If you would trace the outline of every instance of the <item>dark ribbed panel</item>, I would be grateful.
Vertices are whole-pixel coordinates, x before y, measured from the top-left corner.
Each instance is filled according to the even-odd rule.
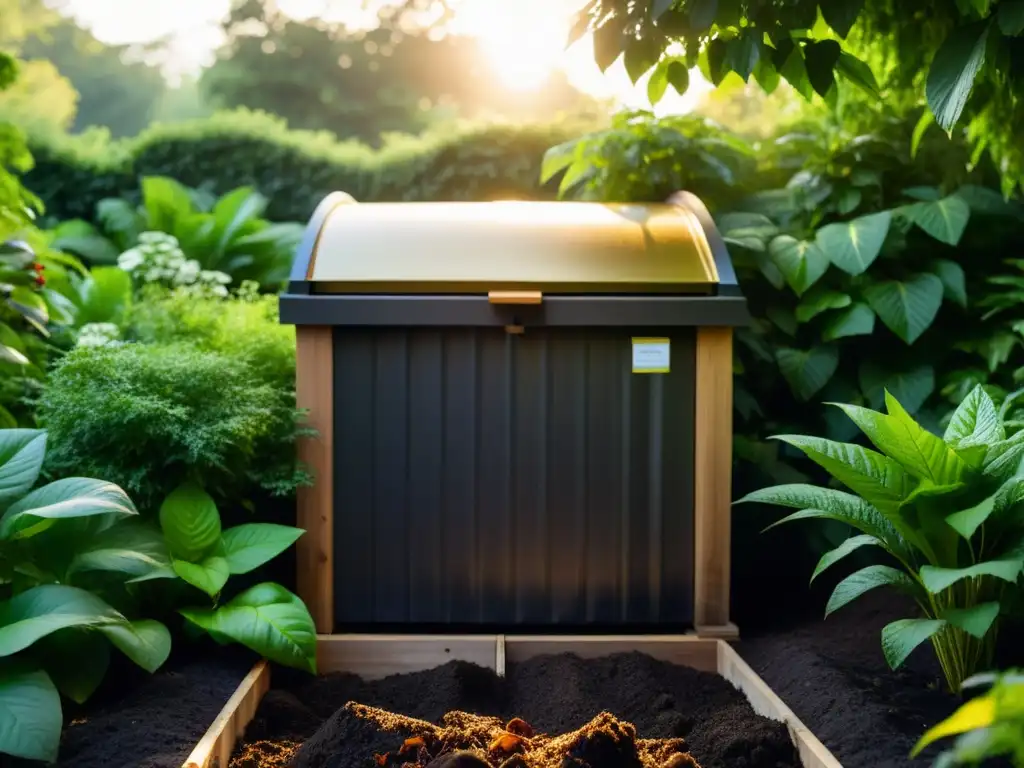
[[[692,543],[694,380],[694,331],[683,328],[672,333],[672,373],[665,375],[632,374],[630,333],[602,329],[532,329],[520,337],[495,329],[348,330],[335,329],[336,412],[335,553],[337,628],[373,625],[582,626],[688,624],[692,617]]]

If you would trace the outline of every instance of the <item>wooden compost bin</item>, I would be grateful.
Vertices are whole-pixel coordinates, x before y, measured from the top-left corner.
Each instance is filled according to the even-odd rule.
[[[327,198],[313,216],[280,305],[281,322],[297,326],[297,402],[320,437],[302,442],[301,457],[316,473],[315,487],[299,490],[298,525],[308,531],[298,544],[298,589],[321,632],[685,632],[695,629],[702,637],[734,637],[729,608],[732,417],[732,328],[749,320],[725,246],[703,204],[687,192],[653,205],[541,202],[360,204],[340,192]]]
[[[507,665],[545,654],[573,653],[584,658],[594,658],[622,652],[638,651],[663,661],[719,674],[743,692],[756,713],[785,723],[805,768],[843,768],[837,760],[725,640],[688,636],[520,636],[486,635],[436,636],[335,635],[318,638],[319,673],[347,672],[370,679],[431,669],[455,659],[492,669],[503,676]],[[181,768],[227,768],[234,748],[271,685],[271,669],[267,661],[259,661],[251,670]]]

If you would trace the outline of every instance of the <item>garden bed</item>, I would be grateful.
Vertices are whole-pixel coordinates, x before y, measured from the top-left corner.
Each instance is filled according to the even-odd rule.
[[[162,669],[150,675],[127,661],[118,660],[101,687],[85,706],[79,707],[65,703],[66,726],[61,741],[58,765],[62,768],[107,768],[130,765],[134,768],[178,768],[245,676],[254,661],[254,655],[236,648],[211,650],[207,645],[202,654],[191,648],[175,653]]]
[[[405,762],[423,765],[456,749],[479,749],[493,768],[553,768],[574,763],[579,768],[637,768],[741,766],[747,768],[840,768],[838,763],[724,641],[691,637],[411,637],[337,636],[320,639],[319,679],[275,669],[275,688],[270,690],[271,667],[262,662],[255,667],[186,763],[186,768],[266,768],[293,765],[303,768],[398,766]]]
[[[921,646],[897,672],[889,669],[883,657],[880,638],[882,627],[892,621],[916,615],[914,607],[898,596],[879,591],[864,596],[825,619],[818,615],[746,637],[736,647],[746,661],[820,739],[845,768],[887,768],[930,765],[939,748],[934,746],[913,762],[908,756],[923,732],[955,711],[960,699],[945,690],[941,672],[928,644]]]

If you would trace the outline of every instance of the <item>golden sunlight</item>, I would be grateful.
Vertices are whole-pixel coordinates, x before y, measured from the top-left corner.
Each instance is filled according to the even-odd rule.
[[[491,0],[464,0],[458,6],[455,26],[459,31],[477,37],[496,75],[507,88],[523,91],[536,90],[544,86],[551,75],[563,67],[568,26],[568,18],[558,13],[560,4],[551,0],[520,0],[513,4],[499,4]]]

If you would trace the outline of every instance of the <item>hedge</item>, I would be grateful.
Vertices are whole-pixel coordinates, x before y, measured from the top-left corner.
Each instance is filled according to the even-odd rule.
[[[505,197],[552,198],[556,190],[538,185],[540,163],[545,150],[587,129],[567,123],[522,126],[486,125],[462,128],[442,134],[392,139],[379,152],[356,142],[342,142],[331,134],[289,130],[282,120],[263,113],[235,111],[188,123],[154,126],[131,140],[113,141],[104,136],[38,136],[30,141],[36,167],[25,176],[25,184],[45,201],[47,218],[61,220],[71,218],[93,219],[96,202],[110,196],[137,197],[140,176],[167,175],[190,185],[221,193],[242,185],[252,185],[270,198],[269,219],[305,221],[322,198],[331,191],[343,190],[364,201],[484,200]]]

